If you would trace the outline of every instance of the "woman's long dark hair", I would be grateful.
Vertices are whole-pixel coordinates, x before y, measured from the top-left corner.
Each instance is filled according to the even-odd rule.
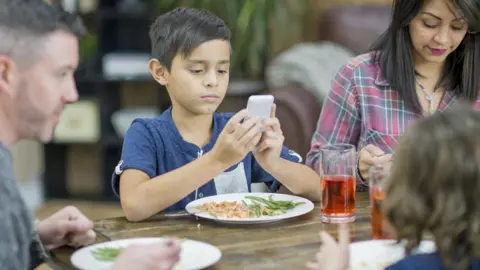
[[[420,115],[423,111],[415,90],[415,73],[409,30],[409,24],[420,11],[427,0],[416,1],[410,0],[394,0],[393,5],[391,23],[385,32],[373,46],[371,50],[376,51],[375,60],[379,62],[380,68],[383,75],[394,89],[399,93],[408,107]],[[448,90],[455,91],[459,98],[476,101],[480,87],[479,83],[480,69],[480,0],[452,0],[453,5],[464,17],[469,25],[469,30],[464,39],[457,49],[447,57],[444,71],[439,82]]]

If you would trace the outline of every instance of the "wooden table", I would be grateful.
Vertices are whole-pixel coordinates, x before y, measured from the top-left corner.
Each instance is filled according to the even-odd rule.
[[[303,216],[280,222],[258,225],[228,225],[216,223],[210,220],[198,219],[194,217],[169,218],[153,218],[144,222],[130,223],[123,217],[95,221],[95,228],[97,232],[97,243],[107,241],[135,237],[153,237],[174,236],[207,242],[217,246],[222,252],[222,257],[220,261],[209,269],[303,269],[306,262],[312,259],[319,248],[319,231],[326,230],[336,236],[336,225],[321,223],[320,205],[318,202],[313,211]],[[351,242],[371,239],[370,210],[368,200],[368,192],[357,192],[357,200],[356,221],[350,224],[351,236]],[[70,263],[70,256],[74,250],[70,248],[61,248],[54,252],[51,266],[56,269],[75,269]]]

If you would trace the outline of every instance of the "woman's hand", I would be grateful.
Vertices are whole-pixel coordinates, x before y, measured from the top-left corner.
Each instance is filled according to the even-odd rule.
[[[378,164],[382,164],[381,165],[389,163],[392,159],[392,154],[385,154],[381,149],[376,146],[369,144],[360,150],[359,155],[359,172],[362,179],[368,182],[369,176],[369,171],[372,166]]]

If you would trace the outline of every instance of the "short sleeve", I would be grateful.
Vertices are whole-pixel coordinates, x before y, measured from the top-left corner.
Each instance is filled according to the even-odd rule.
[[[268,187],[271,192],[277,192],[281,186],[281,183],[277,181],[274,177],[263,169],[256,161],[254,157],[252,159],[253,164],[252,166],[253,170],[252,183],[265,183]],[[284,159],[297,163],[302,163],[303,161],[302,157],[299,154],[292,150],[287,148],[288,147],[283,146],[280,156]]]
[[[126,133],[124,139],[121,157],[121,159],[115,169],[112,176],[112,187],[115,194],[119,197],[119,183],[121,174],[128,169],[136,169],[144,172],[151,178],[156,177],[157,167],[157,152],[161,150],[158,145],[156,145],[155,140],[144,121],[135,120]]]

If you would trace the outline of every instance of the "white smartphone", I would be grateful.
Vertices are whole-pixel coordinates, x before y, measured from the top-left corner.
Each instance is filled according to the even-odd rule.
[[[265,119],[270,117],[271,112],[274,101],[274,97],[271,95],[253,95],[249,97],[247,105],[248,116],[255,116],[261,119]]]

